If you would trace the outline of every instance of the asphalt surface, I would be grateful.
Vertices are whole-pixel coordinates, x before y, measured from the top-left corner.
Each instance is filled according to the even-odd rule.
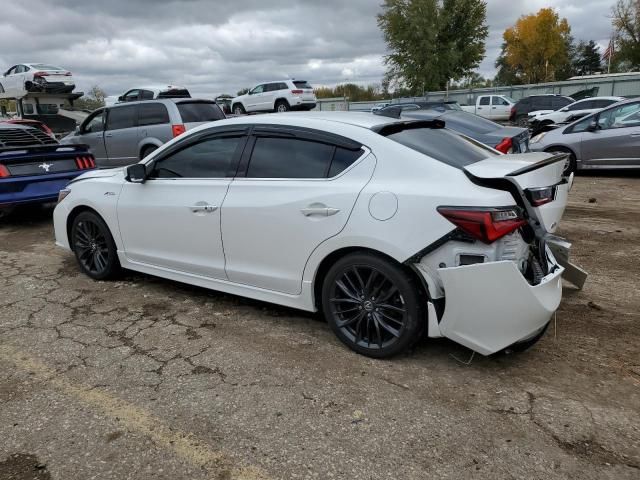
[[[469,358],[471,352],[446,340],[420,342],[414,350],[390,361],[371,360],[344,348],[320,319],[313,315],[132,273],[115,282],[96,282],[80,274],[72,255],[54,247],[50,210],[19,210],[0,224],[0,480],[53,479],[438,479],[640,479],[640,196],[640,176],[578,177],[560,233],[574,241],[573,258],[591,273],[583,292],[567,285],[556,323],[532,350],[519,354]]]

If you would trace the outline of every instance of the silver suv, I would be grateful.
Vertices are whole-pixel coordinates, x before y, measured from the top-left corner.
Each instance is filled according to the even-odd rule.
[[[205,123],[225,118],[224,113],[214,101],[193,99],[160,99],[143,101],[122,103],[96,110],[87,117],[76,131],[61,140],[61,144],[87,144],[94,156],[98,167],[107,168],[128,165],[137,162],[165,143],[189,129]]]

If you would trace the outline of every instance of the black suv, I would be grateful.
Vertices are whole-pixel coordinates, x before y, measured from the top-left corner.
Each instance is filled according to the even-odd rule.
[[[528,124],[528,113],[540,110],[557,110],[576,101],[572,98],[566,96],[551,94],[545,95],[534,95],[521,99],[512,107],[509,120],[514,123],[526,127]]]

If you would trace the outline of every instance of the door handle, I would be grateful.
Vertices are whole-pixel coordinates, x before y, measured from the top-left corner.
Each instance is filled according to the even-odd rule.
[[[105,134],[106,139],[107,138],[109,138],[113,137],[113,134]]]
[[[201,212],[205,212],[210,213],[216,211],[218,207],[213,205],[194,205],[188,208],[194,213]]]
[[[340,212],[340,209],[330,207],[322,206],[309,206],[309,207],[301,209],[301,213],[305,216],[309,217],[310,216],[332,216]]]
[[[630,134],[631,137],[635,138],[640,137],[640,133],[633,133],[635,134]]]

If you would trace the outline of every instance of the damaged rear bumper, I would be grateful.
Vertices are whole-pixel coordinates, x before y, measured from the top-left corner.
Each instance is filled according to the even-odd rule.
[[[561,276],[564,270],[555,259],[548,248],[547,257],[549,261],[549,272],[537,285],[531,285],[524,277],[513,261],[500,261],[438,269],[445,293],[446,303],[440,323],[429,322],[431,336],[444,336],[473,350],[484,355],[492,354],[529,337],[544,327],[560,304],[562,293]]]

